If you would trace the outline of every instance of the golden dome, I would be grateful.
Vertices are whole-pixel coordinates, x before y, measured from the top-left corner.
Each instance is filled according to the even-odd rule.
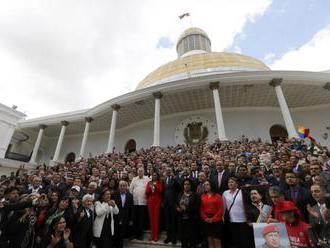
[[[157,69],[152,72],[147,76],[138,84],[137,89],[145,88],[154,84],[185,78],[198,74],[215,72],[246,71],[260,71],[271,70],[264,63],[254,58],[240,54],[223,52],[213,52],[209,53],[202,53],[178,58],[178,59],[161,66]]]

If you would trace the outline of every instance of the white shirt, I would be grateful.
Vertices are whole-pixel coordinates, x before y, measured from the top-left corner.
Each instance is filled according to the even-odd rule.
[[[130,191],[133,196],[134,205],[147,205],[146,194],[146,189],[147,183],[151,180],[146,176],[142,177],[144,178],[134,177],[130,185]]]
[[[120,193],[121,199],[121,203],[122,209],[125,205],[126,199],[126,193]]]
[[[218,184],[220,187],[222,183],[222,179],[224,172],[224,170],[220,171],[222,172],[218,172]]]
[[[229,214],[230,218],[230,222],[239,223],[247,222],[246,221],[245,210],[244,208],[242,196],[242,191],[240,190],[231,209]],[[230,207],[236,194],[238,189],[236,189],[236,191],[232,193],[228,190],[225,191],[222,196],[223,198],[225,208],[228,210]]]

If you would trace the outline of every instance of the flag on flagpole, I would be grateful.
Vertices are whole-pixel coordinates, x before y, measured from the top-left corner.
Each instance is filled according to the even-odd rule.
[[[298,129],[298,134],[300,138],[305,138],[309,137],[309,131],[310,131],[309,129],[302,126],[299,126]]]
[[[181,19],[182,19],[187,16],[187,17],[190,16],[190,13],[186,12],[188,13],[185,13],[181,15],[177,16]]]

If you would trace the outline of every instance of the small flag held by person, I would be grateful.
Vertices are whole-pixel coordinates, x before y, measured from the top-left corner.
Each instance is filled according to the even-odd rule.
[[[186,12],[188,13],[185,13],[181,15],[177,16],[181,19],[182,19],[187,16],[187,17],[190,16],[190,13]]]
[[[299,126],[298,129],[298,134],[300,138],[305,138],[309,137],[309,131],[310,131],[309,129],[302,126]]]

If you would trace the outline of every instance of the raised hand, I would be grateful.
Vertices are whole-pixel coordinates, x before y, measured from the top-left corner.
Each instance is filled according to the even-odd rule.
[[[58,236],[51,235],[51,243],[54,247],[61,239],[61,236],[58,237]]]
[[[83,211],[81,211],[80,216],[79,216],[81,220],[85,215],[85,212]]]
[[[63,238],[64,240],[68,240],[71,232],[69,228],[66,228],[63,233]]]
[[[309,211],[309,214],[314,218],[318,218],[316,219],[320,218],[320,217],[319,213],[310,206],[310,204],[307,204],[307,208],[306,206],[308,213]]]

